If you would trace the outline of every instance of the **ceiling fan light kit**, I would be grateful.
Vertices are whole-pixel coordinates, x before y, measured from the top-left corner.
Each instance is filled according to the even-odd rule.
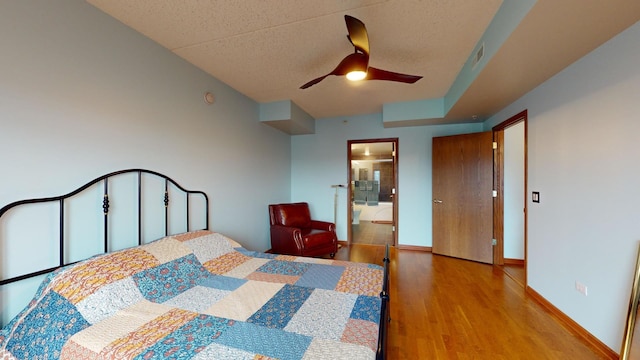
[[[332,72],[312,80],[299,87],[305,89],[318,83],[328,76],[345,76],[350,80],[354,81],[363,80],[381,80],[408,83],[414,83],[423,77],[420,76],[404,74],[378,69],[368,66],[369,60],[369,43],[367,31],[363,22],[349,15],[345,15],[345,20],[348,32],[347,38],[354,47],[354,53],[347,55]]]
[[[353,70],[355,71],[351,71],[345,75],[348,80],[355,81],[359,81],[365,79],[365,78],[367,74],[365,71],[359,70]]]

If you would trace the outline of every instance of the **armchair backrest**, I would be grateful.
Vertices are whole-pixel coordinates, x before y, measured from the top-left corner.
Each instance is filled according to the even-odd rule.
[[[270,221],[271,225],[280,225],[290,227],[303,228],[307,228],[311,227],[311,218],[308,203],[304,202],[298,202],[300,203],[278,204],[273,204],[269,205]]]

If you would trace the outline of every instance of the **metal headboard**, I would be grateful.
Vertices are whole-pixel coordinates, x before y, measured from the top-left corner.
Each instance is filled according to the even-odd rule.
[[[165,236],[169,235],[168,233],[169,215],[169,185],[170,183],[178,189],[186,194],[186,223],[187,231],[191,231],[189,217],[189,198],[193,195],[198,195],[203,197],[205,202],[205,230],[209,230],[209,208],[208,197],[204,192],[185,189],[175,181],[167,176],[154,171],[142,169],[127,169],[110,173],[99,177],[89,182],[75,190],[65,195],[52,197],[21,200],[8,204],[0,209],[0,218],[11,209],[25,204],[59,202],[59,262],[58,266],[40,270],[6,279],[0,280],[0,285],[8,284],[14,282],[41,275],[51,272],[60,267],[74,263],[65,261],[64,241],[65,237],[65,213],[64,208],[66,200],[80,193],[90,187],[100,182],[104,182],[104,194],[101,206],[101,210],[104,215],[104,252],[108,253],[108,233],[109,209],[110,205],[109,198],[109,179],[115,176],[130,173],[137,173],[138,235],[138,245],[142,245],[142,174],[151,174],[164,179],[164,198],[160,200],[164,203],[165,211]]]

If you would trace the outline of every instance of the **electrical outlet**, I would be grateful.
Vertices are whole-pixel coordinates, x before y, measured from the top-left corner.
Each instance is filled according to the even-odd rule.
[[[587,286],[584,284],[578,281],[576,281],[575,284],[575,290],[579,292],[585,296],[587,296]]]

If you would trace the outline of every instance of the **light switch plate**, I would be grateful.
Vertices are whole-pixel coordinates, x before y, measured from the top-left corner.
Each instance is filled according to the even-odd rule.
[[[532,193],[532,202],[537,203],[541,202],[540,201],[540,196],[539,192],[535,191],[533,192]]]

